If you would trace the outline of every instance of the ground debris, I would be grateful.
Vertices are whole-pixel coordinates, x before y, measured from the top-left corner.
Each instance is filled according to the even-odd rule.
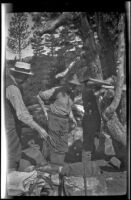
[[[100,195],[106,195],[107,193],[107,188],[105,182],[101,178],[95,177],[89,177],[86,179],[87,187],[87,196],[93,195],[91,196]],[[83,177],[66,177],[65,179],[66,190],[68,190],[70,186],[70,195],[73,196],[84,196],[85,194],[84,186],[84,182]],[[72,191],[71,193],[71,189],[72,187]]]

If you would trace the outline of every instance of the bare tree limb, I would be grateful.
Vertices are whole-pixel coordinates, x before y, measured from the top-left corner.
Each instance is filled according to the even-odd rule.
[[[64,77],[68,74],[68,73],[75,65],[79,60],[80,62],[80,57],[78,57],[73,61],[72,61],[68,67],[62,72],[56,75],[55,78]]]
[[[124,146],[126,146],[127,142],[127,138],[126,129],[120,122],[116,114],[116,112],[111,119],[107,121],[106,125],[107,125],[109,133],[112,138],[113,139],[114,139],[120,143]]]
[[[63,12],[60,16],[55,19],[53,19],[43,23],[43,31],[42,29],[41,34],[50,33],[52,32],[57,28],[62,25],[67,24],[72,21],[73,17],[74,18],[72,13],[70,12]]]

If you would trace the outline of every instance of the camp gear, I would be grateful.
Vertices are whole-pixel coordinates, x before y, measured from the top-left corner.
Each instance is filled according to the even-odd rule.
[[[39,165],[45,165],[47,162],[44,158],[38,147],[33,146],[28,148],[24,150],[23,151],[21,157],[19,168],[20,171],[24,170],[27,166],[32,165],[36,165],[34,166]]]
[[[95,84],[99,86],[100,84],[100,86],[103,85],[111,86],[112,84],[110,82],[102,80],[91,78],[86,79],[79,82],[81,83],[86,83],[87,81],[87,84]]]
[[[70,145],[68,151],[65,156],[65,162],[70,163],[75,163],[83,161],[82,160],[82,148],[83,144],[81,140],[80,139],[76,139],[73,143],[74,144]]]
[[[17,196],[21,194],[23,192],[27,192],[29,189],[31,183],[32,185],[32,182],[34,182],[37,176],[37,171],[35,170],[31,172],[23,172],[13,171],[7,174],[7,192],[9,196]]]
[[[64,164],[65,154],[66,153],[54,152],[50,152],[50,161],[55,164],[63,165]]]

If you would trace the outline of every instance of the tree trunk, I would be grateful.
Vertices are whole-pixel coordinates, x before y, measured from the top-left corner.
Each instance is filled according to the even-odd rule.
[[[105,127],[106,125],[108,129],[107,131],[113,140],[115,140],[125,146],[126,146],[126,137],[127,139],[126,135],[126,131],[125,127],[121,124],[118,118],[116,113],[114,113],[111,119],[110,119],[105,123]]]
[[[84,113],[82,125],[83,127],[83,148],[85,151],[89,151],[93,153],[95,150],[94,141],[95,135],[99,134],[100,132],[101,122],[101,118],[98,107],[97,102],[96,96],[94,95],[93,90],[87,89],[87,87],[85,85],[83,89],[82,95],[84,110],[85,111]],[[101,68],[101,64],[98,51],[97,50],[96,43],[95,45],[94,35],[93,31],[92,31],[88,21],[87,16],[82,16],[81,14],[81,23],[80,28],[81,38],[83,41],[84,47],[83,47],[85,51],[84,57],[86,61],[87,65],[87,69],[86,72],[88,73],[85,73],[83,79],[87,79],[88,77],[100,79],[103,79],[102,69]]]
[[[124,20],[123,15],[120,20],[121,32],[119,36],[119,40],[118,57],[117,76],[117,79],[115,92],[113,100],[109,106],[107,107],[103,113],[103,117],[106,125],[108,128],[108,130],[112,138],[123,144],[125,147],[126,145],[126,130],[122,124],[120,122],[117,116],[116,111],[116,110],[119,105],[121,98],[123,85],[124,83],[124,59],[125,49],[124,32]]]
[[[80,26],[81,38],[83,41],[84,46],[83,48],[85,51],[84,59],[85,57],[87,64],[87,70],[90,77],[94,78],[103,79],[102,69],[101,68],[101,64],[98,51],[97,50],[94,38],[93,31],[92,31],[86,16],[81,16],[81,24]]]
[[[119,118],[120,121],[125,128],[126,128],[127,124],[126,121],[127,123],[127,118],[126,117],[127,113],[126,108],[126,93],[127,92],[123,91],[120,103],[118,107],[117,111]]]
[[[106,27],[106,25],[103,21],[100,13],[96,13],[95,17],[96,21],[97,31],[99,43],[99,51],[101,63],[103,75],[104,79],[105,79],[113,75],[116,75],[115,64],[114,51],[114,47],[113,43],[110,38],[109,33],[109,32]]]
[[[113,114],[116,110],[120,102],[121,98],[122,92],[124,81],[124,62],[125,46],[124,33],[124,29],[122,26],[122,30],[119,36],[118,45],[119,43],[118,51],[117,72],[117,77],[116,88],[114,98],[112,102],[109,107],[106,108],[105,113],[107,115]],[[124,26],[124,20],[122,16],[120,20],[120,25],[123,26]]]

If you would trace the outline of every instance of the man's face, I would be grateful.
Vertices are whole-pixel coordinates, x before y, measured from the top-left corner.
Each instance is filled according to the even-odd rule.
[[[70,89],[71,91],[74,95],[75,96],[79,95],[81,93],[82,89],[82,85],[73,85]]]
[[[76,90],[76,85],[74,84],[70,84],[69,87],[72,92]]]
[[[23,74],[20,76],[15,78],[17,83],[21,85],[25,83],[25,81],[26,83],[29,77],[28,75],[23,75]]]

